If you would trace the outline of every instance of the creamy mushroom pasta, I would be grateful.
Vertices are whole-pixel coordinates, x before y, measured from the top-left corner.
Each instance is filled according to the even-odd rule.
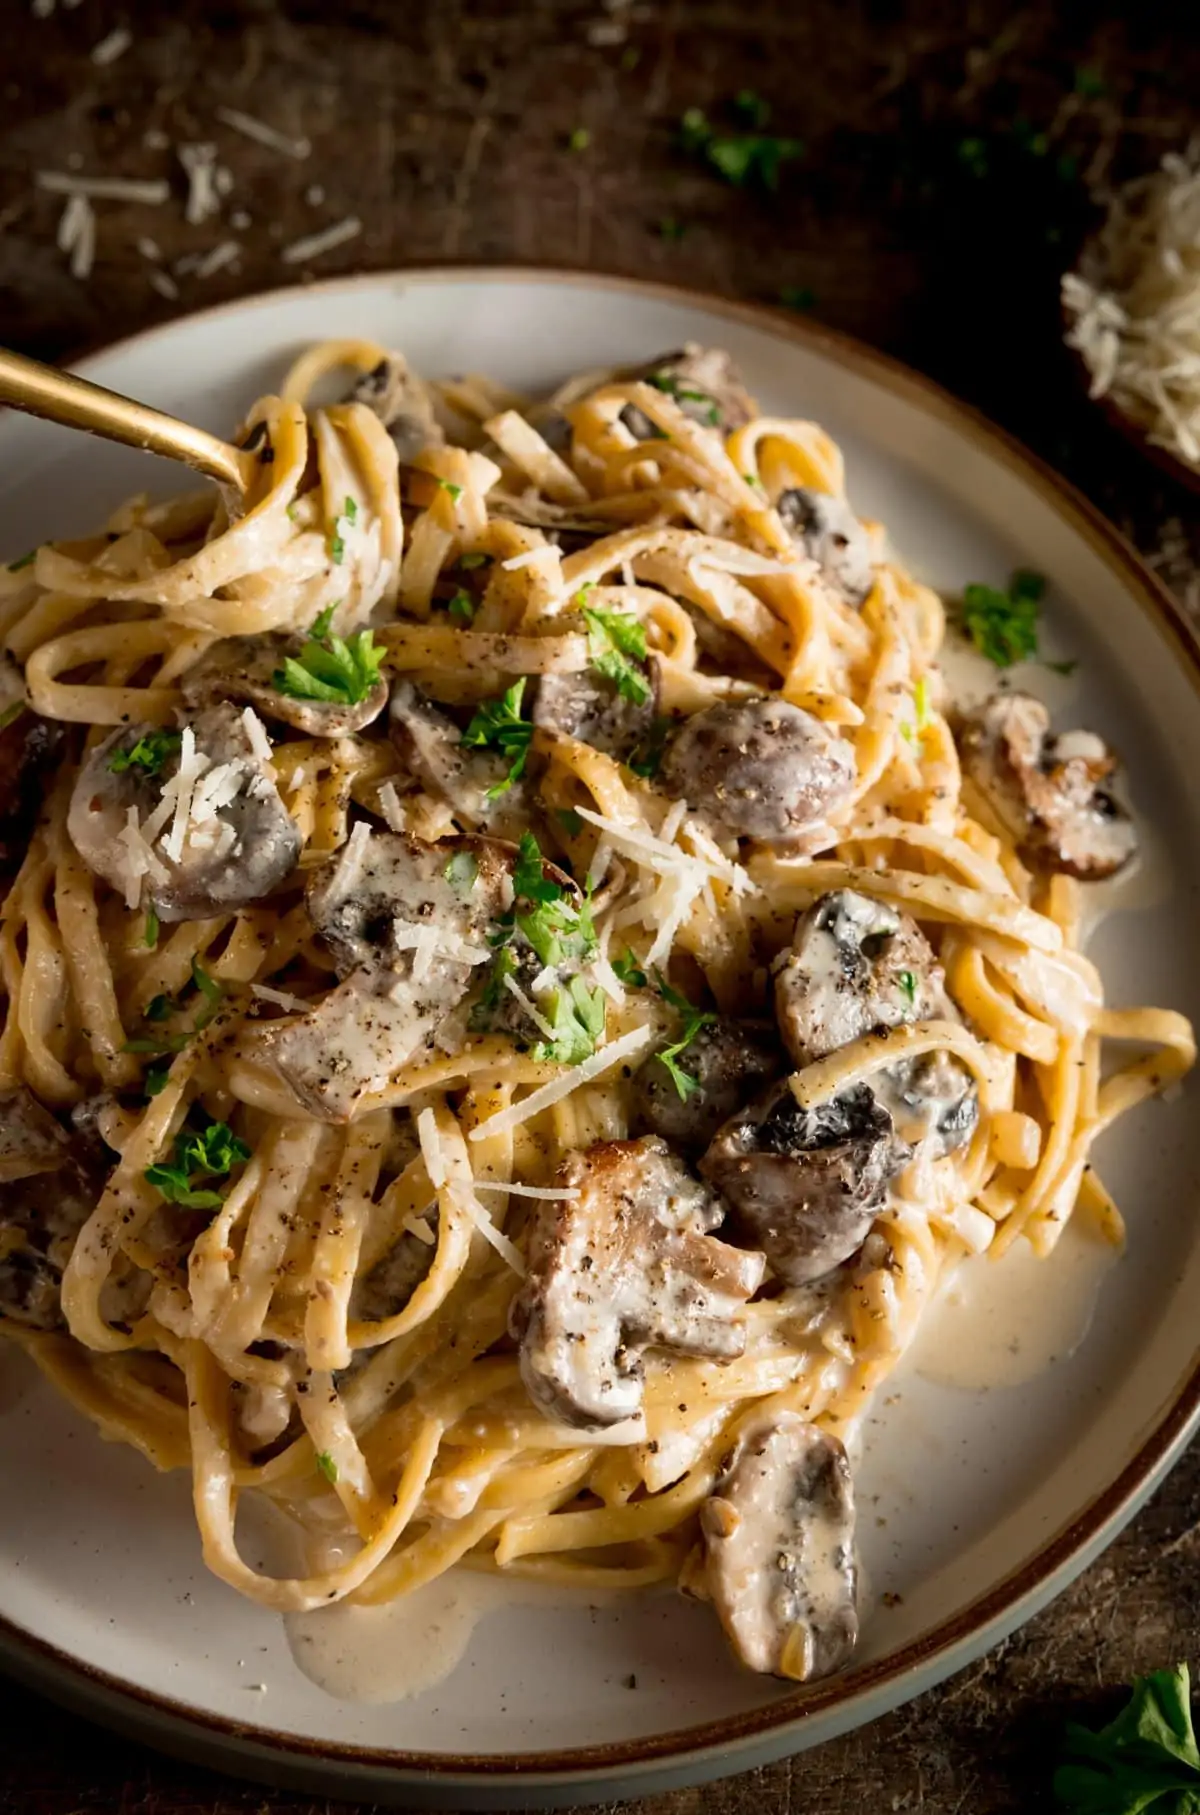
[[[190,1467],[206,1563],[228,1584],[280,1611],[402,1596],[458,1562],[590,1587],[674,1583],[711,1602],[737,1655],[752,1668],[803,1680],[844,1666],[858,1633],[850,1443],[872,1393],[903,1352],[942,1277],[1025,1240],[1045,1255],[1075,1214],[1118,1244],[1121,1218],[1091,1161],[1093,1141],[1116,1117],[1184,1073],[1195,1053],[1184,1018],[1159,1008],[1112,1009],[1078,939],[1083,890],[1130,862],[1137,840],[1098,737],[1052,731],[1039,701],[1011,690],[956,720],[938,664],[944,609],[849,506],[838,449],[813,423],[760,416],[724,353],[690,347],[637,368],[588,374],[532,404],[477,376],[426,384],[397,356],[357,340],[318,346],[249,414],[238,439],[259,457],[249,494],[130,501],[98,536],[43,546],[2,575],[5,908],[0,953],[7,1006],[0,1046],[0,1326],[98,1427],[163,1468]],[[237,1548],[235,1512],[249,1490],[268,1496],[310,1542],[306,1574],[265,1575]]]

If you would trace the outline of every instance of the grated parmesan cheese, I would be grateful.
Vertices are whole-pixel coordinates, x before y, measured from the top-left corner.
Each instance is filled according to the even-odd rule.
[[[1090,395],[1106,397],[1145,428],[1149,441],[1200,467],[1200,142],[1193,142],[1184,154],[1168,153],[1159,170],[1125,186],[1115,194],[1100,232],[1085,251],[1079,269],[1062,278],[1062,302],[1070,322],[1065,342],[1080,354],[1090,375]]]
[[[475,1227],[518,1276],[524,1279],[526,1272],[525,1263],[519,1251],[507,1236],[497,1228],[471,1189],[456,1184],[451,1188],[450,1195],[455,1204],[463,1210]]]
[[[393,782],[387,781],[382,784],[378,791],[378,807],[390,830],[403,834],[407,829],[399,797]]]
[[[104,67],[114,63],[129,48],[133,41],[132,33],[125,26],[118,26],[112,30],[92,48],[91,60],[94,65]]]
[[[69,197],[78,196],[91,201],[102,200],[125,201],[153,206],[163,204],[169,199],[170,189],[166,180],[143,180],[114,178],[84,177],[55,171],[38,171],[35,179],[37,187],[45,192]]]
[[[298,160],[306,159],[311,153],[311,141],[305,136],[291,137],[280,132],[267,123],[237,109],[228,107],[216,107],[216,116],[225,124],[246,137],[266,147]]]
[[[308,1013],[312,1006],[310,1002],[291,993],[255,983],[251,985],[251,994],[256,997],[292,1012]]]
[[[569,1068],[564,1075],[551,1080],[521,1100],[494,1113],[470,1131],[469,1140],[476,1142],[504,1132],[523,1123],[639,1050],[654,1037],[654,1027],[643,1025],[601,1048],[578,1066]]]
[[[581,1196],[581,1189],[574,1187],[539,1187],[510,1182],[476,1178],[475,1183],[476,1191],[485,1190],[500,1191],[509,1194],[534,1199],[550,1200],[575,1199]]]
[[[322,231],[293,242],[283,249],[281,257],[285,264],[299,264],[320,256],[356,237],[362,230],[361,221],[356,217],[350,216]]]
[[[434,1112],[431,1108],[426,1107],[419,1112],[416,1119],[416,1129],[422,1155],[430,1181],[436,1191],[445,1185],[447,1176],[445,1158]]]
[[[402,1219],[401,1228],[406,1232],[428,1246],[436,1246],[437,1237],[426,1216],[410,1213]]]
[[[252,751],[262,763],[270,763],[272,759],[272,747],[262,721],[251,707],[245,707],[241,716]]]
[[[440,927],[433,921],[411,922],[396,916],[392,923],[395,942],[399,950],[412,950],[418,954],[427,947],[434,954],[440,951],[453,960],[473,965],[488,962],[493,955],[488,949],[471,943],[450,929]]]

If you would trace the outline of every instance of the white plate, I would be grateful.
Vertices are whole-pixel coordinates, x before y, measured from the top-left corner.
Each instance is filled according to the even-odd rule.
[[[183,1479],[155,1477],[134,1454],[104,1446],[0,1344],[0,1655],[27,1680],[162,1745],[244,1772],[347,1796],[481,1806],[634,1794],[758,1765],[867,1721],[964,1665],[1038,1609],[1111,1539],[1177,1455],[1200,1415],[1194,1308],[1200,1286],[1196,1140],[1186,1100],[1139,1110],[1102,1145],[1103,1171],[1129,1216],[1129,1255],[1106,1278],[1091,1332],[1076,1352],[1020,1385],[970,1392],[923,1378],[921,1352],[910,1358],[869,1436],[860,1482],[863,1547],[871,1608],[855,1670],[807,1694],[735,1672],[709,1613],[669,1596],[605,1607],[516,1606],[485,1618],[463,1663],[440,1686],[401,1704],[366,1706],[334,1700],[297,1672],[278,1622],[204,1574]],[[925,382],[819,329],[663,288],[562,274],[455,270],[362,278],[232,304],[133,339],[87,362],[90,377],[224,432],[301,346],[323,336],[363,334],[400,347],[428,373],[481,369],[522,388],[543,387],[578,369],[644,357],[693,337],[729,347],[766,410],[814,415],[844,446],[856,509],[885,520],[902,555],[920,576],[946,592],[1024,564],[1051,576],[1050,631],[1056,651],[1082,658],[1070,684],[1037,673],[1125,750],[1136,802],[1168,856],[1171,886],[1148,890],[1154,904],[1109,918],[1095,946],[1115,1002],[1152,1001],[1200,1014],[1200,960],[1193,919],[1200,878],[1200,734],[1196,656],[1167,599],[1103,521],[1012,444]],[[17,418],[0,423],[0,547],[12,557],[41,537],[88,529],[126,492],[179,484],[165,465]]]

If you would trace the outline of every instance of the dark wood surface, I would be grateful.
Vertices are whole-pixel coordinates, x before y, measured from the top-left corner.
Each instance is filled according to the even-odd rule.
[[[1090,186],[1147,168],[1199,125],[1200,39],[1186,7],[1013,0],[633,0],[291,0],[174,0],[170,6],[87,0],[36,18],[27,0],[0,0],[0,341],[58,359],[187,310],[289,280],[282,247],[353,213],[362,235],[311,264],[312,276],[440,259],[531,260],[646,275],[761,301],[807,289],[816,316],[898,355],[984,408],[1079,483],[1185,594],[1195,585],[1190,500],[1146,466],[1084,405],[1058,341],[1057,277],[1091,218]],[[1200,1651],[1200,1453],[1193,1452],[1111,1550],[1045,1613],[963,1675],[870,1728],[772,1769],[639,1805],[649,1815],[926,1811],[946,1815],[1047,1811],[1054,1746],[1064,1718],[1108,1713],[1131,1674]],[[236,1783],[155,1756],[59,1711],[19,1687],[0,1686],[0,1810],[167,1815],[333,1807]],[[772,104],[772,130],[805,143],[775,194],[732,186],[678,146],[678,120],[692,106],[720,121],[743,88]],[[96,265],[88,283],[74,280],[54,239],[62,201],[35,188],[37,169],[171,179],[167,206],[98,203]],[[175,145],[212,139],[234,180],[220,219],[187,225]],[[313,144],[303,162],[246,141],[214,117],[220,105],[239,108]],[[236,239],[238,261],[208,278],[178,272],[178,303],[156,294],[149,274]],[[89,52],[122,23],[133,41],[114,63],[95,66]],[[147,236],[163,254],[156,266],[137,246]]]

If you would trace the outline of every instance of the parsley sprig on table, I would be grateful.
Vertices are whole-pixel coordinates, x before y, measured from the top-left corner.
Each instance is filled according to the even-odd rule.
[[[468,747],[492,749],[507,757],[510,766],[506,778],[487,790],[487,800],[494,800],[508,790],[524,773],[533,733],[532,721],[520,717],[526,682],[524,675],[498,699],[481,702],[462,736],[462,743]]]
[[[250,1160],[252,1150],[223,1122],[214,1121],[199,1129],[184,1127],[175,1138],[173,1160],[148,1167],[143,1175],[166,1201],[189,1208],[218,1208],[223,1201],[224,1193],[203,1182],[226,1177],[236,1165]]]
[[[1134,1680],[1131,1701],[1113,1721],[1097,1732],[1074,1723],[1067,1727],[1062,1760],[1054,1778],[1054,1792],[1061,1806],[1075,1815],[1200,1815],[1200,1762],[1190,1708],[1190,1677],[1186,1662]]]
[[[181,748],[181,732],[159,728],[146,733],[130,749],[116,749],[109,759],[108,766],[111,772],[119,774],[135,770],[146,776],[155,776],[161,771],[168,758]]]
[[[803,156],[803,141],[769,134],[763,131],[770,118],[770,107],[755,95],[744,90],[734,103],[736,111],[754,131],[722,132],[713,127],[703,109],[689,108],[681,120],[681,142],[683,149],[700,156],[731,184],[741,187],[756,181],[773,194],[778,191],[782,166]]]
[[[677,1040],[658,1051],[657,1056],[670,1076],[680,1099],[685,1101],[700,1088],[700,1082],[693,1074],[678,1064],[679,1057],[693,1041],[702,1028],[715,1022],[717,1017],[714,1013],[697,1009],[682,993],[673,988],[661,972],[655,971],[655,981],[659,994],[681,1016],[681,1030]]]
[[[329,606],[315,620],[297,658],[287,657],[271,679],[275,690],[288,696],[341,705],[361,703],[379,681],[384,649],[374,644],[371,630],[361,630],[344,640],[330,630],[335,606]]]
[[[1045,579],[1040,575],[1025,569],[1013,572],[1007,592],[979,583],[968,585],[964,590],[962,604],[962,625],[976,649],[997,667],[1007,668],[1020,661],[1037,656],[1039,604],[1045,589]]]
[[[631,614],[584,606],[581,612],[587,627],[589,662],[595,671],[613,683],[622,697],[637,705],[645,704],[651,698],[651,688],[646,676],[635,664],[645,662],[647,655],[645,628],[641,620]]]

